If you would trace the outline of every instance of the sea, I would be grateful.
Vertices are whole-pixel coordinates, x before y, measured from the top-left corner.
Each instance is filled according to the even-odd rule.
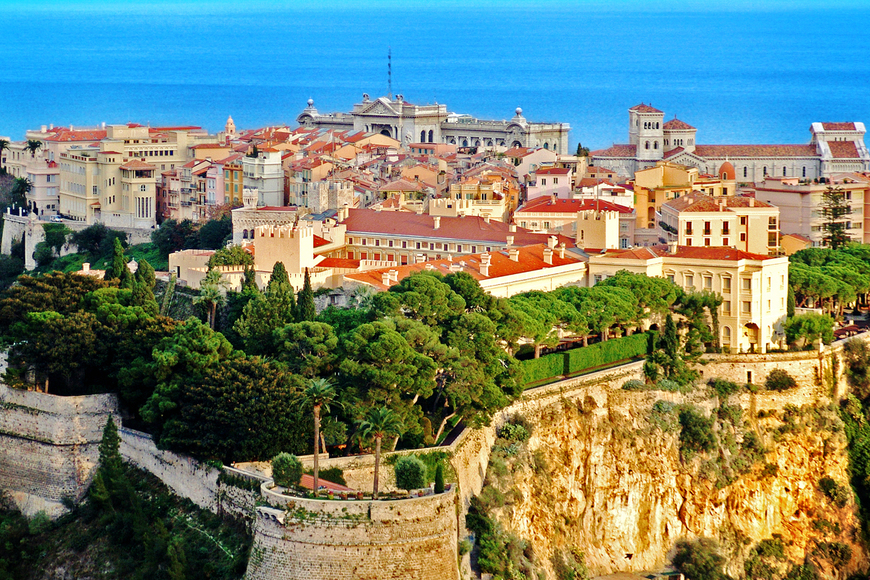
[[[870,121],[870,32],[861,3],[811,2],[749,2],[585,1],[390,2],[361,0],[353,2],[206,2],[56,1],[34,0],[27,2],[0,2],[0,135],[22,140],[26,130],[44,125],[84,126],[131,122],[156,125],[197,125],[218,132],[231,114],[238,128],[293,123],[310,98],[320,112],[349,111],[364,95],[402,94],[411,104],[445,103],[450,111],[491,119],[508,119],[519,106],[528,120],[569,122],[571,147],[603,148],[627,141],[627,108],[644,102],[698,127],[698,143],[806,143],[811,122]]]

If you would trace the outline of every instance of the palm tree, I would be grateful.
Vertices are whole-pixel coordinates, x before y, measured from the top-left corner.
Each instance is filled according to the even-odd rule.
[[[33,186],[32,182],[26,177],[15,178],[11,193],[11,202],[19,207],[26,208],[28,207],[27,198],[27,194],[32,190]]]
[[[4,139],[0,139],[0,161],[2,161],[3,153],[4,151],[9,150],[9,146],[10,144],[8,140]],[[3,166],[1,162],[0,164],[0,168],[4,167]]]
[[[227,282],[222,277],[220,272],[217,269],[211,268],[201,283],[199,295],[192,300],[194,304],[203,304],[207,310],[207,317],[210,328],[214,330],[215,326],[216,312],[217,306],[225,300],[225,296],[221,289],[227,286]]]
[[[337,394],[333,385],[328,379],[320,378],[310,379],[309,385],[304,392],[305,400],[312,405],[314,417],[314,457],[313,480],[314,492],[316,496],[319,485],[319,455],[320,433],[320,415],[321,411],[328,413],[330,410],[330,405]]]
[[[25,146],[26,150],[30,151],[32,158],[35,157],[35,153],[40,149],[41,149],[43,145],[42,141],[34,139],[30,139]]]
[[[385,407],[371,409],[365,419],[359,423],[360,434],[364,437],[373,436],[375,440],[375,459],[373,489],[373,496],[376,500],[378,495],[381,445],[382,439],[386,436],[395,435],[399,435],[403,427],[401,419],[392,409]]]

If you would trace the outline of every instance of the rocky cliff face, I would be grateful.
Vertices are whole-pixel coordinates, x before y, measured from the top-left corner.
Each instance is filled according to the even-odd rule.
[[[810,558],[826,577],[846,578],[850,571],[867,568],[867,554],[860,541],[860,524],[848,480],[847,442],[835,407],[818,386],[807,385],[786,394],[742,392],[722,401],[707,386],[687,395],[664,392],[590,389],[560,403],[526,413],[525,420],[534,425],[530,439],[519,447],[498,439],[489,466],[482,499],[502,527],[532,544],[536,569],[555,579],[553,555],[582,551],[591,574],[660,569],[668,563],[677,540],[704,537],[717,539],[727,560],[726,571],[736,578],[744,577],[744,560],[760,540],[782,537],[787,561],[800,563]],[[713,444],[709,451],[691,453],[681,442],[680,411],[687,408],[712,419]],[[827,476],[841,487],[825,494],[818,483]],[[843,545],[852,553],[844,564]],[[830,554],[834,545],[840,560]],[[786,560],[775,564],[784,570]]]

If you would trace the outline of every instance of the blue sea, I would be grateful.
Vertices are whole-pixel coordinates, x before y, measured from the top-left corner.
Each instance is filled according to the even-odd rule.
[[[496,119],[510,118],[518,105],[529,120],[569,122],[572,143],[598,148],[627,140],[627,108],[644,101],[697,127],[700,143],[807,143],[811,121],[870,121],[870,33],[861,3],[763,2],[645,3],[628,1],[458,2],[328,2],[297,4],[262,2],[57,2],[34,0],[30,2],[0,2],[0,134],[21,140],[26,129],[48,124],[85,126],[105,123],[196,124],[217,132],[230,114],[241,129],[293,121],[310,97],[321,112],[349,110],[365,91],[374,97],[388,93],[387,54],[392,53],[392,90],[413,103],[446,103],[451,111]]]

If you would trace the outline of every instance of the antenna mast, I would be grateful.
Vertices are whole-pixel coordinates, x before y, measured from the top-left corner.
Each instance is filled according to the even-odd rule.
[[[392,85],[391,62],[391,47],[388,47],[388,94],[391,101],[392,99]]]

